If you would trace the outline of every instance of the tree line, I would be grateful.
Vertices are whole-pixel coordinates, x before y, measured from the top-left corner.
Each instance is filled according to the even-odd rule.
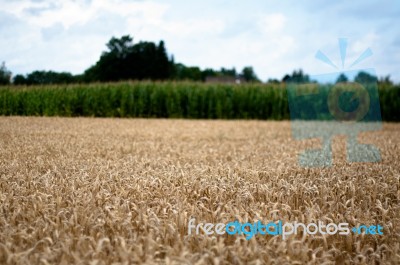
[[[244,67],[241,72],[237,72],[235,68],[230,69],[224,68],[217,70],[207,68],[203,70],[196,66],[187,66],[181,63],[175,63],[173,56],[168,56],[164,41],[161,41],[157,44],[153,42],[141,41],[135,44],[131,36],[126,35],[119,38],[112,37],[106,45],[107,50],[103,52],[97,62],[86,70],[82,74],[76,75],[66,72],[42,71],[34,71],[25,75],[19,74],[13,77],[11,72],[6,67],[4,62],[0,68],[0,85],[12,84],[19,85],[64,84],[79,83],[104,82],[110,82],[128,80],[181,80],[204,81],[210,77],[222,77],[239,78],[247,82],[261,82],[251,66]],[[307,83],[312,82],[309,76],[300,69],[292,72],[292,74],[286,74],[281,80],[275,79],[269,79],[267,83],[293,82],[300,83]],[[379,80],[375,77],[365,72],[360,72],[355,79],[359,81],[362,80],[376,81],[387,84],[393,84],[388,76]],[[335,82],[346,82],[350,80],[342,73]]]
[[[25,75],[18,74],[12,78],[12,74],[3,63],[0,69],[0,84],[30,85],[49,84],[63,84],[80,83],[103,82],[110,82],[128,80],[182,80],[205,81],[207,77],[240,77],[249,82],[259,82],[258,78],[251,66],[245,67],[242,72],[237,73],[235,68],[229,69],[223,68],[216,70],[209,68],[202,70],[198,67],[190,67],[180,63],[175,63],[173,56],[168,56],[164,41],[161,41],[157,44],[153,42],[141,41],[135,44],[131,36],[127,35],[118,38],[112,37],[106,45],[108,50],[104,51],[97,62],[86,70],[82,74],[76,75],[66,72],[42,71],[34,71]]]

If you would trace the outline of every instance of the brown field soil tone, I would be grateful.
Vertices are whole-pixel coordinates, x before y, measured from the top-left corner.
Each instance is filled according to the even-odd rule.
[[[360,134],[360,142],[374,144],[381,150],[381,163],[347,163],[345,153],[346,137],[340,136],[333,139],[334,166],[328,168],[310,169],[298,167],[297,154],[307,148],[320,145],[318,140],[297,141],[292,139],[290,122],[254,121],[229,121],[132,119],[11,117],[0,117],[0,264],[135,264],[139,263],[196,264],[400,264],[400,124],[385,123],[381,131]],[[257,221],[312,222],[362,224],[382,224],[384,235],[351,234],[347,235],[292,235],[284,241],[281,236],[258,235],[247,241],[243,235],[188,235],[188,220],[193,217],[199,223],[204,222]]]

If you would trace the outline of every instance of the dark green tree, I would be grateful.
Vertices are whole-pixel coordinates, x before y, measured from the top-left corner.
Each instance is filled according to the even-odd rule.
[[[0,85],[5,85],[10,84],[11,80],[12,73],[6,68],[5,62],[4,61],[0,67]]]
[[[205,81],[207,78],[208,77],[232,77],[236,78],[237,77],[237,73],[235,68],[234,67],[231,69],[222,67],[219,71],[209,68],[204,69],[206,70],[201,71],[201,80]]]
[[[173,59],[169,60],[165,46],[164,41],[160,41],[156,49],[155,63],[156,73],[155,78],[161,80],[169,78],[172,74],[171,63],[173,63]]]
[[[293,82],[300,83],[309,83],[310,81],[310,79],[308,75],[304,73],[303,73],[302,69],[297,70],[299,71],[294,70],[291,77],[291,81]]]
[[[128,35],[120,37],[120,39],[113,37],[110,40],[106,45],[108,49],[108,51],[103,52],[101,56],[99,61],[93,66],[86,70],[84,74],[86,81],[117,81],[123,79],[129,79],[129,75],[132,69],[130,69],[128,64],[129,58],[133,51],[133,39]]]
[[[269,78],[267,81],[267,83],[272,84],[278,84],[281,82],[277,79],[273,78]]]
[[[16,76],[16,79],[14,79],[14,83],[17,84],[36,85],[41,84],[43,85],[46,84],[68,84],[73,83],[76,81],[74,77],[71,73],[63,72],[59,73],[51,71],[35,71],[29,74],[28,74],[26,78],[22,76]]]
[[[203,80],[203,73],[200,69],[199,67],[188,67],[180,63],[176,64],[175,65],[175,74],[174,79],[179,80],[188,80],[199,81]]]
[[[308,83],[310,82],[310,78],[309,75],[305,74],[302,70],[303,69],[298,69],[300,70],[294,70],[292,74],[293,75],[285,75],[282,80],[284,82],[302,83]]]
[[[122,59],[127,57],[132,51],[133,47],[133,40],[129,35],[125,35],[120,38],[120,39],[113,37],[110,40],[106,45],[109,50],[108,52],[104,52],[103,55],[111,55],[111,54],[117,58],[118,58]]]
[[[15,76],[13,80],[14,85],[25,85],[27,84],[27,80],[25,76],[20,74],[19,74]]]
[[[258,82],[259,80],[252,67],[250,66],[246,66],[248,67],[244,67],[241,74],[246,81],[249,82]]]
[[[217,73],[217,76],[225,76],[236,77],[237,73],[236,74],[236,70],[235,68],[229,69],[222,67],[219,73]]]
[[[341,73],[338,77],[335,83],[344,83],[348,82],[348,77],[343,73]]]
[[[361,71],[355,76],[354,81],[355,82],[363,84],[368,83],[372,83],[377,82],[377,77],[368,73],[364,71]]]
[[[128,35],[117,38],[113,37],[106,45],[109,51],[104,51],[99,60],[96,64],[85,71],[84,76],[84,81],[115,81],[132,79],[136,79],[140,80],[144,79],[163,80],[171,77],[173,70],[172,63],[173,59],[169,60],[164,42],[160,41],[158,45],[152,42],[140,42],[136,44],[133,44],[133,39]]]
[[[289,82],[291,77],[289,77],[291,76],[287,74],[282,78],[282,82]]]
[[[213,77],[217,76],[217,71],[214,70],[210,68],[207,68],[201,72],[202,80],[203,81],[205,81],[207,77]]]
[[[393,81],[390,79],[390,75],[386,75],[388,76],[382,77],[380,78],[378,82],[380,85],[391,86],[393,85]]]

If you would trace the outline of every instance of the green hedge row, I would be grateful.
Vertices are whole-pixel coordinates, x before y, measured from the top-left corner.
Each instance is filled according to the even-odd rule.
[[[80,85],[19,87],[13,86],[0,88],[0,115],[58,116],[128,117],[139,117],[211,119],[273,119],[278,120],[290,118],[286,88],[283,84],[274,85],[258,84],[232,85],[196,83],[192,82],[123,82],[119,83]],[[382,115],[385,120],[400,120],[400,87],[384,87],[380,92]]]

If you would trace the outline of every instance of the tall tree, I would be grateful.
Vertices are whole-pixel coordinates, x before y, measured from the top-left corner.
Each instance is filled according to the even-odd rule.
[[[243,68],[242,73],[243,78],[248,82],[258,82],[259,80],[256,74],[251,66],[248,66]]]
[[[115,81],[131,79],[146,79],[161,80],[169,78],[172,74],[172,58],[170,62],[166,51],[164,42],[160,41],[158,45],[152,42],[140,42],[136,44],[133,44],[133,39],[128,35],[117,38],[113,37],[106,45],[109,51],[104,52],[97,63],[86,71],[84,75],[86,81]]]
[[[344,83],[348,82],[348,77],[343,73],[341,73],[338,77],[336,81],[336,83]]]
[[[16,85],[25,85],[27,84],[27,80],[25,76],[20,74],[19,74],[15,76],[13,80],[13,84]]]
[[[10,84],[11,80],[12,73],[6,68],[5,62],[4,61],[0,67],[0,85],[5,85]]]
[[[377,82],[377,77],[368,73],[364,71],[360,71],[356,76],[354,79],[355,82],[360,83],[372,83]]]
[[[170,64],[172,60],[170,61],[168,57],[164,42],[165,41],[160,41],[156,50],[156,59],[155,63],[156,73],[156,78],[159,79],[166,79],[170,77],[172,73],[171,72],[171,66]]]

